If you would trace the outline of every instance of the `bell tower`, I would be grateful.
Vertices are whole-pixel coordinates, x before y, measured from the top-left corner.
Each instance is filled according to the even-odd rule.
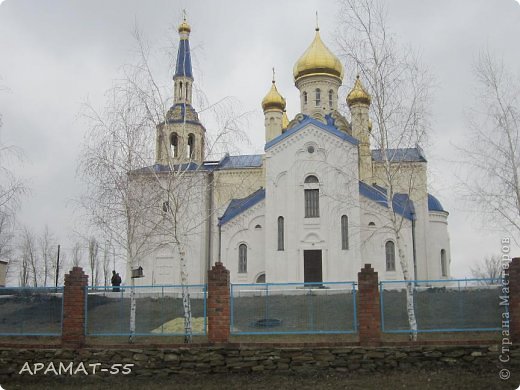
[[[156,145],[156,163],[163,165],[194,162],[200,164],[204,161],[205,147],[205,128],[200,122],[197,113],[192,105],[193,77],[189,39],[191,28],[185,17],[178,29],[180,39],[176,63],[176,69],[173,78],[174,97],[172,106],[168,111],[164,122],[157,126]]]

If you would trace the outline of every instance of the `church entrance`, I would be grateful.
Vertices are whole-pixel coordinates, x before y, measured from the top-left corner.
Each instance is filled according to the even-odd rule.
[[[322,250],[304,250],[304,283],[315,282],[322,282]]]

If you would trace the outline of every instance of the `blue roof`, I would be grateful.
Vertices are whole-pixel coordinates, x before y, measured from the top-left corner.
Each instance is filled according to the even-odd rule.
[[[265,144],[264,150],[266,150],[277,144],[286,138],[297,132],[308,125],[308,124],[312,124],[338,137],[343,140],[347,141],[355,145],[358,145],[359,141],[347,133],[339,130],[334,126],[334,120],[328,115],[326,116],[327,124],[322,123],[322,122],[307,115],[303,115],[304,119],[299,123],[285,132],[271,140]]]
[[[434,196],[430,194],[428,194],[428,210],[431,211],[447,211],[445,210],[444,210],[442,205],[438,199]]]
[[[261,188],[260,189],[246,197],[241,199],[232,199],[229,205],[221,218],[220,217],[218,225],[221,226],[228,222],[243,212],[265,199],[265,189]]]
[[[386,153],[388,157],[389,161],[400,162],[427,162],[425,155],[421,148],[417,146],[418,147],[412,148],[386,149]],[[375,161],[383,161],[383,154],[381,149],[372,150],[372,159]]]
[[[179,45],[177,58],[176,65],[176,71],[173,77],[188,77],[193,78],[191,61],[191,57],[189,43],[189,39],[181,39]]]
[[[395,212],[410,220],[415,220],[415,215],[414,204],[407,194],[396,193],[393,198],[392,207]],[[382,187],[376,185],[372,186],[360,181],[359,184],[359,190],[360,194],[384,207],[388,208],[387,195],[387,191]]]
[[[247,168],[262,167],[262,155],[255,154],[257,155],[247,155],[231,156],[227,155],[220,161],[218,169],[234,169]]]

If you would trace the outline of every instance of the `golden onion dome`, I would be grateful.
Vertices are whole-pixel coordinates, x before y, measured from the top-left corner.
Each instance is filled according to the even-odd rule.
[[[319,28],[316,28],[316,34],[313,41],[309,47],[295,64],[293,69],[293,73],[295,81],[304,76],[318,74],[325,74],[337,77],[341,80],[343,77],[343,67],[340,61],[325,45],[321,39],[319,33]]]
[[[285,110],[283,111],[282,120],[282,130],[288,129],[287,128],[289,124],[289,119]]]
[[[191,32],[191,28],[189,24],[187,23],[186,18],[184,18],[182,23],[179,25],[178,30],[179,33],[189,33]]]
[[[361,83],[359,75],[358,75],[355,82],[354,86],[347,96],[346,100],[349,107],[356,103],[360,103],[370,105],[371,101],[371,97],[366,91]]]
[[[262,107],[264,111],[271,109],[278,109],[282,111],[286,108],[286,102],[285,100],[278,91],[275,84],[275,82],[273,79],[271,88],[267,94],[262,101]]]

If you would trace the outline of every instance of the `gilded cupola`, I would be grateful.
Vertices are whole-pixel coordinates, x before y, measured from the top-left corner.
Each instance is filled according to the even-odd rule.
[[[285,109],[286,105],[286,101],[277,90],[276,85],[274,79],[273,79],[271,87],[269,91],[262,101],[262,107],[264,112],[270,109],[277,109],[281,111]]]
[[[313,75],[319,75],[323,74],[333,76],[342,81],[343,75],[343,67],[340,61],[325,45],[321,39],[319,32],[319,28],[317,26],[315,37],[313,41],[309,47],[295,64],[293,69],[293,73],[295,81],[304,76]]]
[[[371,97],[366,91],[363,86],[358,75],[355,82],[354,86],[347,96],[346,100],[349,107],[357,103],[361,103],[363,104],[370,105],[371,101]]]

